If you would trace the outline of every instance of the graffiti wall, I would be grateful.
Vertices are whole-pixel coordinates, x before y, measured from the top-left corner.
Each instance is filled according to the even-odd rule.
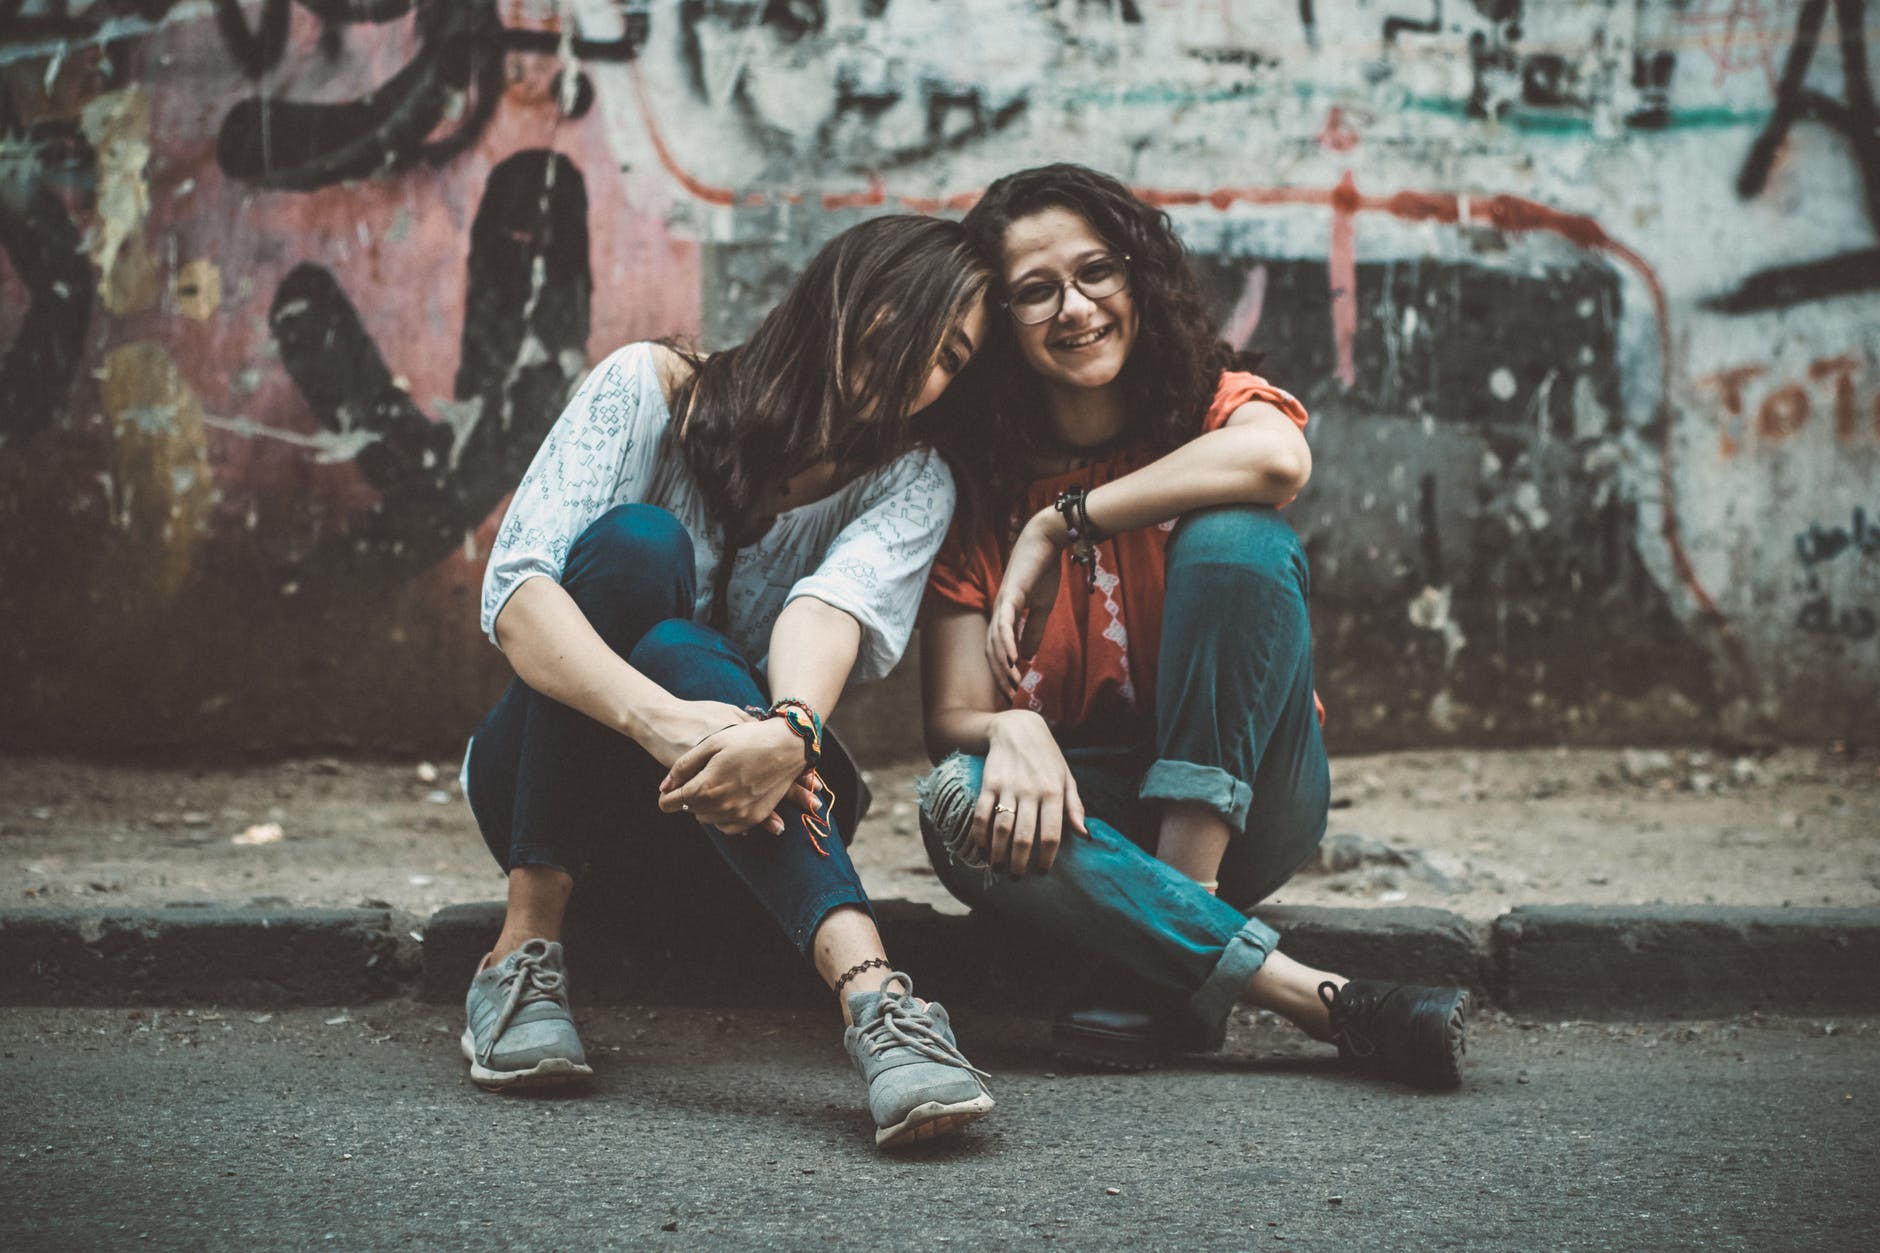
[[[1721,729],[1741,737],[1873,737],[1880,678],[1880,124],[1870,66],[1880,40],[1858,0],[0,0],[0,662],[0,747],[435,747],[466,731],[506,674],[475,626],[476,583],[505,497],[584,369],[623,341],[671,333],[730,343],[751,326],[815,246],[863,215],[900,209],[956,214],[997,174],[1045,160],[1078,160],[1115,172],[1173,215],[1232,339],[1312,409],[1316,477],[1291,514],[1311,553],[1322,687],[1342,746],[1465,739],[1618,739]],[[905,673],[849,712],[874,719],[914,695]]]

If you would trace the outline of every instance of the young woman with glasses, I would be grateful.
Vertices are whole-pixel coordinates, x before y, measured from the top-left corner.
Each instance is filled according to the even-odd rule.
[[[982,1075],[961,1056],[943,1008],[913,997],[911,983],[889,964],[847,849],[857,809],[857,771],[821,726],[848,681],[882,676],[901,656],[955,497],[952,474],[924,441],[953,417],[935,406],[986,337],[988,275],[955,223],[901,215],[863,222],[825,246],[745,344],[705,357],[646,342],[618,350],[591,373],[548,435],[516,492],[487,563],[481,623],[518,676],[474,734],[464,767],[464,789],[489,847],[509,877],[502,933],[471,983],[462,1046],[476,1083],[500,1091],[580,1081],[592,1073],[570,1015],[560,939],[575,881],[608,914],[673,949],[667,921],[703,915],[718,937],[744,929],[739,898],[754,895],[838,995],[849,1053],[866,1082],[879,1145],[904,1145],[950,1131],[992,1109]]]
[[[1178,1048],[1216,1047],[1237,1000],[1273,1010],[1377,1070],[1434,1088],[1459,1084],[1466,991],[1353,980],[1305,966],[1278,951],[1278,934],[1245,912],[1287,880],[1314,851],[1325,830],[1329,780],[1313,686],[1305,554],[1278,510],[1304,487],[1312,466],[1299,401],[1251,374],[1219,340],[1170,219],[1110,177],[1081,167],[1055,164],[997,180],[964,222],[994,269],[1004,298],[985,350],[996,411],[956,443],[969,495],[934,568],[921,630],[928,747],[942,763],[922,784],[922,823],[929,854],[947,887],[970,905],[1015,916],[1133,978],[1133,994],[1071,1008],[1053,1026],[1059,1052],[1099,1065],[1150,1066]]]

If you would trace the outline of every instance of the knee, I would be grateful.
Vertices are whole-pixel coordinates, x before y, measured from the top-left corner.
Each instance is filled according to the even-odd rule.
[[[1309,574],[1307,560],[1298,536],[1276,509],[1269,506],[1228,506],[1190,513],[1179,523],[1170,538],[1168,548],[1168,576],[1172,589],[1185,568],[1201,566],[1241,571],[1254,578],[1306,591]]]
[[[639,640],[628,657],[629,665],[666,686],[672,677],[686,669],[691,660],[723,651],[723,638],[709,627],[683,618],[670,618],[654,624]]]
[[[585,529],[570,548],[569,565],[599,563],[608,568],[634,571],[663,570],[681,572],[687,582],[691,581],[694,557],[690,535],[672,513],[654,506],[630,502],[610,508]]]
[[[931,853],[942,850],[956,860],[967,854],[977,854],[969,839],[973,815],[981,785],[984,759],[956,752],[927,774],[917,786],[921,825]]]

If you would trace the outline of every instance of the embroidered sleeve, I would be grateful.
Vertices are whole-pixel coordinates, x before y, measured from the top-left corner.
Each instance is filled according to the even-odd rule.
[[[809,595],[848,613],[862,626],[862,646],[854,677],[859,681],[877,680],[893,668],[905,650],[920,604],[930,565],[946,534],[956,497],[952,474],[938,454],[924,450],[902,456],[871,487],[860,513],[841,529],[816,569],[792,586],[788,600]]]
[[[490,554],[481,590],[481,627],[496,644],[496,618],[518,586],[532,577],[561,578],[571,545],[589,525],[614,504],[638,498],[667,413],[644,345],[632,344],[615,352],[587,377],[550,430],[514,494]]]

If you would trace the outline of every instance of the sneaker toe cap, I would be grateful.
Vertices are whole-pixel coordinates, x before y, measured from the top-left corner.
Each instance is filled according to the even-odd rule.
[[[572,1024],[564,1020],[558,1022],[553,1020],[512,1024],[498,1041],[489,1061],[490,1068],[500,1070],[525,1070],[551,1058],[565,1059],[578,1064],[585,1064],[584,1051]]]
[[[935,1063],[904,1066],[881,1073],[870,1087],[870,1110],[878,1124],[884,1126],[899,1122],[915,1109],[929,1103],[949,1105],[976,1100],[984,1094],[985,1089],[973,1074],[955,1067]]]

